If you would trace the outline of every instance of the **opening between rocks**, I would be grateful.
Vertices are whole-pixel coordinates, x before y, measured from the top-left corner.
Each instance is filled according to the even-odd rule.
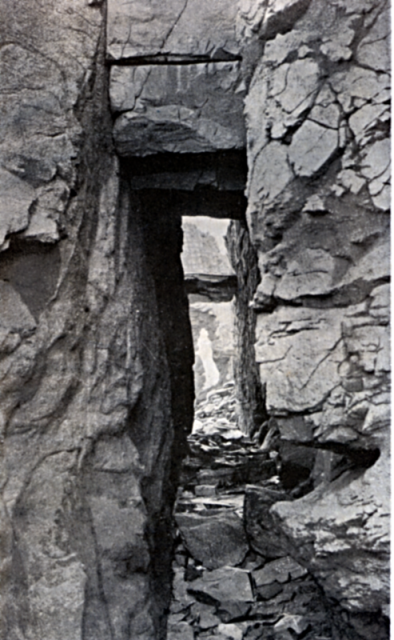
[[[214,154],[165,154],[124,160],[123,169],[141,212],[147,211],[146,226],[153,224],[156,218],[171,219],[174,229],[183,226],[183,267],[195,352],[195,419],[192,433],[188,437],[187,454],[183,461],[175,510],[175,552],[173,566],[173,595],[168,624],[168,640],[295,640],[340,640],[332,624],[333,603],[326,602],[318,585],[303,565],[294,559],[291,546],[269,510],[275,502],[297,500],[323,482],[332,481],[346,470],[358,471],[372,465],[380,454],[376,450],[364,455],[329,447],[326,451],[281,440],[276,419],[267,417],[254,355],[254,312],[250,304],[258,283],[256,258],[245,222],[246,201],[243,194],[246,178],[245,154],[238,152],[224,152]],[[177,337],[172,336],[173,348]]]

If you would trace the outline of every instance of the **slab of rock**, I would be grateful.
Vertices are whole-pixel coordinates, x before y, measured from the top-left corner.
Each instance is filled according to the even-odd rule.
[[[244,510],[244,516],[245,528],[252,548],[256,550],[264,558],[276,558],[287,555],[285,541],[281,538],[280,533],[276,530],[274,521],[270,513],[270,508],[276,501],[282,501],[286,499],[286,492],[264,488],[257,486],[247,486],[245,491]]]
[[[268,563],[261,569],[253,571],[253,577],[257,587],[269,585],[275,582],[284,583],[291,579],[294,580],[307,574],[307,570],[290,556],[286,556]]]
[[[390,66],[390,46],[389,42],[390,34],[390,30],[389,11],[387,6],[383,6],[381,11],[365,36],[361,40],[357,49],[357,59],[360,64],[371,66],[378,71],[386,71]]]
[[[110,97],[113,111],[122,113],[115,122],[114,135],[117,150],[121,155],[140,156],[166,152],[179,153],[197,153],[231,149],[241,149],[245,147],[245,130],[243,114],[243,100],[245,93],[239,62],[222,62],[216,63],[181,65],[156,65],[129,67],[112,67],[110,81]]]
[[[205,571],[202,577],[195,580],[191,583],[188,589],[189,593],[194,594],[198,597],[202,598],[207,597],[219,603],[224,602],[239,602],[244,603],[253,602],[253,596],[248,572],[236,568],[228,567],[224,567],[211,571]]]
[[[338,367],[343,359],[343,344],[341,340],[341,319],[335,310],[302,309],[281,307],[267,319],[263,315],[257,317],[257,330],[256,358],[260,366],[260,377],[267,385],[267,407],[272,412],[298,412],[317,406],[339,382]]]
[[[274,582],[256,587],[256,590],[260,598],[264,600],[269,600],[281,593],[283,589],[282,585],[279,582],[275,581]]]
[[[320,170],[331,158],[338,148],[338,132],[334,129],[323,126],[313,121],[307,120],[297,131],[293,137],[289,152],[289,160],[296,174],[302,177],[310,177]]]
[[[205,630],[217,626],[220,622],[219,618],[215,614],[215,609],[211,606],[199,602],[195,602],[191,608],[191,614],[197,618],[199,629]]]
[[[215,0],[214,4],[206,0],[169,0],[165,3],[155,0],[147,3],[142,0],[130,0],[120,3],[115,0],[110,0],[108,4],[107,25],[107,53],[110,59],[118,60],[124,58],[153,58],[158,57],[190,60],[194,58],[213,59],[227,59],[239,55],[240,47],[236,39],[235,29],[237,6],[232,0]]]
[[[240,1],[239,19],[239,34],[246,41],[253,37],[263,37],[267,39],[279,33],[285,32],[292,27],[308,6],[308,0],[282,0],[279,2],[275,0],[250,2],[247,0]]]
[[[309,625],[308,621],[304,617],[299,615],[286,614],[274,625],[274,629],[279,632],[288,629],[292,629],[297,636],[305,632]]]
[[[176,519],[186,547],[193,557],[208,569],[214,569],[228,565],[236,565],[242,562],[249,548],[242,521],[234,512],[225,512],[222,514],[204,517],[197,514],[177,514]]]
[[[225,624],[227,623],[222,623],[218,625],[218,633],[223,635],[226,639],[231,640],[242,640],[247,627],[248,627],[248,623],[242,622],[244,623],[233,623]]]

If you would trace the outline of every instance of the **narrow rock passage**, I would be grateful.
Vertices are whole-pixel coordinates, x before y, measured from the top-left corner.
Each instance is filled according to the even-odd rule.
[[[273,431],[260,443],[258,433],[254,439],[245,436],[237,427],[236,408],[233,384],[229,383],[221,389],[212,391],[197,407],[193,432],[189,439],[190,452],[184,463],[176,507],[177,543],[173,568],[173,597],[169,619],[168,640],[294,640],[340,640],[331,626],[329,611],[319,588],[307,570],[288,554],[285,541],[277,530],[267,509],[277,500],[292,500],[303,488],[285,488],[287,461],[282,460]]]

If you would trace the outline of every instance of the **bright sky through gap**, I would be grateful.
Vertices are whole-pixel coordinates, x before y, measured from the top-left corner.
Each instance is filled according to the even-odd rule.
[[[210,233],[216,239],[219,249],[222,254],[227,255],[227,251],[224,239],[230,220],[228,219],[220,219],[204,216],[183,216],[183,220],[184,222],[193,224],[198,227],[201,231]]]

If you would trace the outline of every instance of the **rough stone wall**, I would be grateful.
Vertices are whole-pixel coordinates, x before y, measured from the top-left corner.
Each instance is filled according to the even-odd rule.
[[[316,449],[315,490],[292,503],[278,503],[270,511],[292,554],[308,567],[342,622],[341,638],[384,638],[388,588],[388,221],[388,2],[383,0],[259,0],[235,2],[138,2],[109,2],[107,55],[112,63],[145,63],[132,71],[113,66],[110,92],[104,55],[105,7],[94,1],[2,2],[1,13],[0,85],[2,122],[0,134],[0,379],[1,383],[0,634],[7,640],[58,640],[163,639],[170,585],[171,505],[185,434],[191,425],[192,394],[191,385],[192,348],[179,256],[181,241],[180,216],[164,207],[154,190],[144,197],[128,190],[130,177],[120,170],[112,142],[112,124],[119,154],[174,153],[202,154],[243,149],[245,134],[240,112],[246,92],[246,130],[248,161],[248,230],[257,255],[259,279],[253,261],[239,272],[249,292],[260,279],[253,303],[256,320],[256,356],[270,427],[278,427],[282,440]],[[178,64],[165,72],[165,85],[151,84],[165,69],[146,69],[152,62]],[[244,317],[246,347],[252,355],[253,318]],[[330,462],[339,456],[345,469],[338,477]],[[217,184],[203,173],[191,183]],[[238,244],[240,255],[248,255],[248,242]],[[200,98],[201,86],[207,87],[206,103]]]
[[[175,478],[185,432],[192,426],[192,346],[179,257],[182,236],[179,218],[157,220],[151,233],[152,219],[131,196],[120,172],[112,144],[112,122],[109,114],[107,72],[104,62],[104,9],[97,3],[83,1],[34,3],[18,1],[1,5],[0,87],[2,120],[0,139],[0,280],[1,302],[0,335],[1,433],[0,563],[0,636],[6,640],[101,640],[138,638],[148,640],[165,637],[165,612],[170,596],[170,520]],[[168,281],[162,280],[165,263]]]
[[[282,439],[327,450],[323,482],[312,493],[293,503],[279,503],[272,509],[279,524],[293,545],[293,553],[308,565],[329,598],[340,603],[359,636],[371,638],[371,627],[357,615],[368,610],[378,621],[381,610],[387,613],[388,588],[388,497],[389,353],[388,318],[389,272],[389,147],[388,2],[376,0],[358,2],[313,0],[309,2],[242,2],[238,27],[245,43],[246,70],[251,79],[246,102],[249,177],[247,218],[253,244],[257,249],[260,280],[253,302],[257,314],[256,357],[265,391],[267,411],[279,428]],[[347,458],[349,470],[333,483],[329,465],[330,450]]]

